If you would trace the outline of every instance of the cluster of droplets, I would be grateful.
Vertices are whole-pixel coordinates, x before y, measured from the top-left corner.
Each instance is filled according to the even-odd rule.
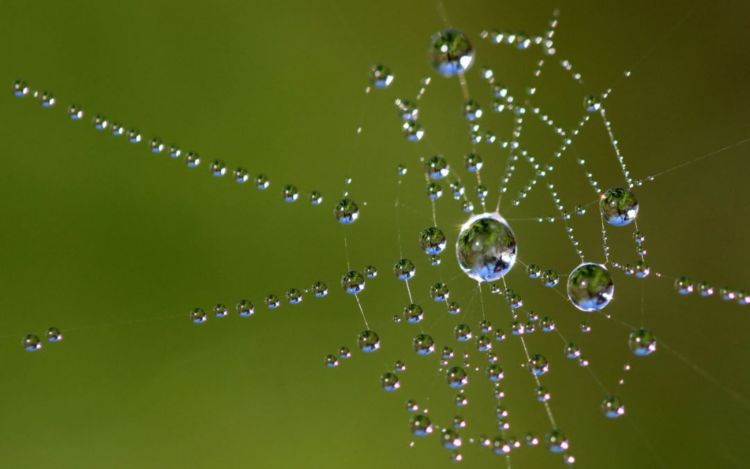
[[[187,168],[198,168],[204,161],[203,157],[196,151],[186,151],[176,144],[167,145],[158,137],[154,137],[149,140],[147,145],[149,150],[152,154],[164,154],[173,159],[182,159]],[[132,144],[136,145],[142,143],[144,138],[142,133],[136,127],[127,127],[115,120],[112,120],[101,114],[95,114],[91,121],[94,128],[102,132],[108,132],[115,137],[124,137]],[[238,184],[244,184],[251,181],[251,176],[248,170],[243,167],[238,166],[230,170],[222,159],[213,159],[208,165],[209,173],[213,176],[219,178],[230,176]],[[30,96],[39,101],[42,107],[50,108],[56,105],[56,98],[49,92],[32,90],[25,81],[18,80],[12,83],[12,93],[19,98]],[[295,185],[287,184],[282,187],[281,195],[283,200],[290,203],[295,202],[299,199],[300,193]],[[82,121],[85,116],[84,108],[77,104],[71,104],[67,109],[67,114],[70,119],[76,121]],[[255,187],[260,190],[269,189],[270,183],[269,177],[262,173],[258,173],[252,180]],[[318,190],[311,190],[307,196],[309,203],[313,206],[321,205],[323,201],[323,196]],[[393,77],[385,70],[386,75],[380,79],[379,83],[389,84]]]
[[[23,347],[26,351],[33,352],[41,350],[43,346],[43,341],[37,334],[28,334],[23,338],[22,343]],[[57,343],[63,340],[63,336],[59,328],[53,327],[49,327],[45,334],[46,341],[49,343]]]

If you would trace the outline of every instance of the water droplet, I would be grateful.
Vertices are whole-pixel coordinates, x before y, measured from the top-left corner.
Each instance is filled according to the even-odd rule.
[[[303,300],[303,296],[301,292],[297,289],[295,288],[291,288],[293,289],[288,290],[287,294],[286,294],[288,302],[291,304],[298,304],[302,302]]]
[[[406,407],[407,411],[413,413],[418,411],[419,407],[417,403],[413,400],[408,400],[406,404]]]
[[[334,355],[332,354],[328,354],[325,358],[325,365],[330,368],[338,367],[339,366],[339,362],[338,358]]]
[[[48,342],[53,343],[59,342],[63,340],[63,336],[61,332],[58,328],[54,327],[49,327],[46,333],[46,338]]]
[[[224,318],[228,316],[229,309],[224,305],[222,304],[218,304],[213,307],[214,314],[216,318]]]
[[[447,162],[443,156],[439,155],[434,155],[427,161],[425,165],[425,169],[427,173],[430,178],[435,180],[444,178],[449,174],[450,170]]]
[[[541,278],[543,285],[547,287],[552,287],[556,286],[559,282],[559,275],[556,271],[549,269],[542,272]]]
[[[40,338],[36,335],[32,334],[29,334],[24,337],[23,342],[23,346],[26,351],[32,352],[40,350],[42,347],[42,342]]]
[[[611,395],[605,398],[602,403],[601,406],[602,411],[607,418],[617,418],[625,414],[625,406],[621,402],[618,397]]]
[[[293,185],[285,185],[282,191],[282,196],[284,201],[289,203],[294,202],[298,199],[299,194],[297,188]]]
[[[566,451],[569,447],[569,443],[566,437],[562,433],[557,430],[553,430],[545,436],[545,444],[549,450],[554,453],[561,453]]]
[[[603,265],[594,263],[582,263],[575,268],[569,275],[567,285],[567,294],[570,301],[577,309],[587,312],[595,312],[604,309],[614,297],[614,284],[610,273]]]
[[[377,351],[380,347],[380,340],[378,334],[371,330],[365,330],[359,334],[358,339],[358,345],[361,351],[366,352],[373,352]]]
[[[195,152],[188,152],[185,156],[185,162],[188,168],[195,168],[199,166],[201,161],[200,156]]]
[[[56,98],[52,94],[45,91],[41,94],[40,99],[40,103],[42,107],[49,108],[53,107],[56,103]]]
[[[357,294],[361,292],[365,287],[365,278],[360,272],[356,271],[350,271],[342,276],[341,281],[341,285],[347,293],[352,294]]]
[[[467,37],[463,32],[453,29],[445,29],[433,35],[430,50],[430,57],[433,67],[442,75],[448,77],[457,75],[466,71],[473,65],[474,55],[473,49]]]
[[[264,190],[268,188],[270,184],[268,177],[262,174],[259,174],[255,179],[255,184],[258,190]]]
[[[639,204],[633,193],[627,189],[623,188],[609,188],[600,200],[600,209],[605,221],[611,225],[616,226],[624,226],[629,224],[635,220],[639,210]]]
[[[26,82],[19,80],[14,81],[12,88],[14,96],[18,97],[22,97],[27,96],[30,90]]]
[[[311,204],[311,205],[316,206],[321,204],[323,200],[322,194],[319,192],[315,190],[314,190],[310,193],[309,198],[309,200]]]
[[[675,281],[675,288],[678,293],[682,295],[687,295],[693,292],[694,288],[692,281],[688,278],[684,276],[680,276]]]
[[[339,350],[338,355],[340,359],[347,359],[351,358],[351,352],[349,348],[345,346],[341,346]]]
[[[98,114],[94,117],[93,121],[94,125],[97,130],[103,130],[107,128],[109,124],[108,120],[104,117]]]
[[[242,299],[236,306],[237,313],[241,317],[249,317],[253,315],[255,311],[254,305],[251,301]]]
[[[423,138],[424,134],[424,130],[421,124],[416,121],[410,121],[408,122],[404,122],[402,128],[405,136],[408,141],[415,142],[419,141]]]
[[[278,296],[274,294],[270,294],[266,296],[264,300],[266,307],[270,310],[278,308],[280,305],[280,300]]]
[[[161,153],[164,150],[165,146],[160,139],[156,138],[153,138],[149,143],[149,147],[152,153],[157,154]]]
[[[190,315],[192,322],[196,324],[201,324],[207,321],[208,317],[205,311],[201,308],[195,308],[191,311]]]
[[[130,143],[135,144],[140,143],[142,139],[142,136],[140,132],[136,129],[130,129],[128,132],[128,139]]]
[[[448,287],[445,283],[441,282],[437,282],[431,286],[430,290],[430,294],[433,300],[437,302],[445,302],[449,298],[450,292]]]
[[[392,392],[398,390],[400,387],[400,383],[399,379],[397,375],[391,372],[385,372],[381,377],[381,385],[383,389],[388,392]]]
[[[473,337],[470,327],[466,324],[457,324],[454,329],[454,335],[456,339],[460,342],[465,342],[469,340]]]
[[[334,210],[335,217],[341,224],[350,224],[355,222],[359,216],[359,209],[357,204],[351,199],[345,196],[336,206]]]
[[[421,437],[427,436],[433,432],[433,426],[428,416],[423,414],[413,416],[410,423],[411,427],[411,431],[413,435]]]
[[[395,103],[397,107],[399,116],[401,117],[403,121],[409,122],[416,121],[419,113],[416,105],[409,101],[404,99],[396,99]]]
[[[543,355],[539,354],[532,354],[528,362],[528,366],[529,370],[532,374],[536,376],[540,376],[546,374],[549,370],[549,364],[547,360]]]
[[[424,312],[422,307],[418,305],[414,304],[409,304],[404,308],[403,313],[403,317],[405,321],[411,324],[416,324],[422,321],[424,317]]]
[[[439,228],[432,226],[434,227],[429,227],[423,230],[420,235],[420,244],[425,253],[429,255],[436,255],[441,253],[444,249],[446,245],[446,238],[443,232]]]
[[[435,349],[434,341],[430,335],[426,334],[418,334],[413,340],[413,347],[416,353],[423,356],[428,355],[433,353]]]
[[[592,113],[599,111],[601,108],[601,102],[598,97],[592,96],[585,96],[583,104],[584,108],[587,112]]]
[[[446,375],[446,379],[447,383],[451,388],[458,389],[463,387],[468,384],[468,376],[465,370],[459,366],[455,366],[447,370]]]
[[[394,266],[393,271],[397,278],[405,281],[410,279],[414,277],[415,273],[415,266],[411,260],[405,258],[401,258]]]
[[[78,106],[74,104],[69,106],[68,111],[68,116],[73,120],[79,120],[83,118],[84,116],[84,111]]]
[[[484,213],[471,217],[461,228],[456,245],[457,256],[461,269],[471,278],[480,282],[489,282],[497,280],[509,272],[515,263],[517,252],[517,246],[514,234],[505,220],[498,213]]]
[[[481,118],[483,114],[482,110],[478,102],[472,99],[471,98],[464,103],[463,108],[463,113],[465,118],[469,121],[475,121]]]
[[[316,281],[313,285],[312,287],[313,293],[316,298],[322,298],[328,295],[328,288],[326,284],[321,281]]]
[[[448,428],[443,428],[441,432],[441,443],[444,448],[452,450],[458,448],[462,446],[462,440],[459,434],[455,430]]]
[[[378,88],[387,88],[393,81],[394,77],[390,69],[383,65],[373,65],[370,70],[369,78],[370,84]]]
[[[631,332],[629,335],[628,344],[633,353],[638,356],[646,356],[651,354],[657,350],[657,343],[656,339],[651,332],[643,328],[641,328]]]
[[[480,171],[483,165],[483,161],[480,155],[475,153],[471,153],[465,156],[465,165],[466,169],[470,172],[476,172]]]

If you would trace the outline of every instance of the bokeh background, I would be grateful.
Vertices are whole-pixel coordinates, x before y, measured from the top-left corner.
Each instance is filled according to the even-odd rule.
[[[403,140],[392,100],[414,97],[421,78],[431,73],[425,54],[430,35],[443,26],[435,1],[322,2],[1,1],[0,6],[0,81],[9,87],[1,94],[0,266],[0,464],[4,467],[116,468],[217,467],[319,468],[446,467],[452,464],[434,434],[411,448],[405,400],[428,403],[435,422],[444,425],[459,411],[435,371],[437,358],[422,359],[409,350],[414,330],[390,321],[407,301],[403,286],[389,274],[402,238],[404,254],[418,265],[413,290],[427,310],[428,328],[441,347],[456,320],[426,298],[430,283],[444,277],[474,326],[480,316],[474,285],[458,273],[450,254],[436,270],[417,249],[417,232],[431,223],[419,157],[441,152],[457,166],[469,148],[458,83],[435,76],[421,107],[426,141],[416,145]],[[580,118],[582,97],[615,85],[607,109],[629,165],[638,178],[750,137],[750,31],[744,2],[593,2],[445,1],[448,21],[468,33],[477,49],[477,65],[490,66],[515,95],[522,95],[540,52],[493,46],[478,37],[482,28],[542,33],[556,7],[562,8],[555,61],[569,58],[585,84],[577,86],[562,68],[550,62],[538,84],[537,102],[565,128]],[[599,316],[587,318],[516,268],[508,280],[530,308],[554,318],[563,334],[581,344],[595,374],[613,390],[626,361],[634,367],[618,393],[627,406],[627,418],[611,421],[600,415],[601,390],[587,371],[564,358],[558,337],[536,333],[527,338],[530,348],[548,356],[552,371],[542,379],[552,393],[551,408],[581,467],[747,467],[750,407],[725,389],[749,397],[748,309],[713,298],[679,297],[666,279],[636,280],[616,272],[617,298],[607,311],[627,323],[640,323],[643,292],[645,325],[685,359],[663,350],[639,360],[627,350],[627,328]],[[748,147],[741,146],[669,174],[638,190],[649,261],[655,270],[737,288],[750,288],[748,256]],[[594,119],[573,146],[554,178],[567,206],[595,198],[574,159],[587,158],[603,186],[621,184],[621,176],[600,121]],[[550,430],[514,337],[496,347],[506,374],[505,386],[513,436]],[[324,368],[322,358],[344,344],[353,349],[362,323],[353,300],[336,286],[346,266],[343,234],[348,234],[352,267],[374,264],[381,272],[361,297],[371,326],[380,333],[384,349],[370,357],[357,353],[335,370]],[[187,318],[190,308],[251,298],[259,307],[265,294],[307,287],[320,278],[331,286],[330,297],[268,312],[262,306],[250,320],[233,316],[195,327]],[[561,226],[515,220],[521,259],[567,273],[577,262]],[[204,165],[196,169],[94,130],[89,118],[97,113],[202,154]],[[495,435],[490,387],[477,374],[468,390],[466,436]],[[207,163],[214,158],[272,177],[267,193],[209,176]],[[349,189],[363,207],[361,221],[344,230],[330,215],[349,175],[354,179]],[[598,216],[593,209],[574,224],[588,259],[602,261]],[[555,214],[546,192],[538,190],[518,210],[504,202],[502,211],[510,220]],[[15,78],[56,94],[58,105],[49,111],[9,92]],[[513,468],[555,467],[563,461],[540,447],[512,453]],[[368,67],[375,62],[391,66],[396,78],[391,88],[364,96]],[[43,334],[49,325],[61,328],[66,339],[32,354],[19,344],[26,333]],[[522,141],[539,155],[549,155],[559,141],[546,129],[531,123]],[[438,205],[438,220],[453,241],[464,215],[447,195]],[[389,395],[379,388],[379,377],[398,358],[408,363],[400,391]],[[492,467],[506,463],[487,449],[468,444],[463,453],[467,467]],[[615,261],[635,262],[630,229],[610,231]],[[506,152],[480,144],[487,166],[484,180],[496,188]],[[509,310],[499,297],[485,294],[487,314],[494,324],[508,330]],[[472,94],[489,112],[489,92],[474,68],[468,79]],[[510,134],[510,116],[487,113],[486,122],[502,139]],[[399,224],[394,209],[397,163],[406,164]],[[283,203],[279,188],[289,181],[301,188],[303,201]],[[70,122],[64,111],[74,101],[88,112],[83,122]],[[312,208],[303,197],[315,188],[324,194],[324,205]],[[521,164],[511,194],[530,176]],[[588,318],[594,330],[582,335],[578,325]]]

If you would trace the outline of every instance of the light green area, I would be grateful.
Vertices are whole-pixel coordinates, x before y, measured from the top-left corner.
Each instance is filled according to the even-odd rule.
[[[491,388],[472,370],[465,411],[453,407],[454,393],[434,371],[438,356],[417,357],[411,348],[416,326],[391,323],[409,301],[403,285],[390,274],[399,254],[397,234],[418,271],[411,287],[426,316],[422,324],[441,350],[457,321],[428,298],[429,286],[443,278],[474,329],[481,315],[473,284],[460,273],[450,252],[464,215],[446,193],[436,215],[449,241],[441,269],[430,267],[418,244],[419,231],[432,224],[419,157],[441,152],[455,168],[470,149],[462,116],[463,100],[457,81],[435,76],[420,107],[426,143],[414,145],[403,140],[393,99],[412,99],[429,69],[428,39],[442,24],[434,1],[154,2],[1,0],[0,15],[0,139],[2,143],[0,259],[0,467],[149,468],[193,467],[330,468],[447,467],[452,464],[434,434],[411,447],[406,399],[429,404],[432,424],[445,425],[459,412],[469,423],[463,434],[496,436]],[[678,1],[588,2],[556,5],[549,2],[446,1],[447,18],[473,40],[477,55],[468,86],[499,138],[509,138],[511,117],[494,115],[477,67],[488,64],[511,92],[521,97],[540,53],[492,46],[478,37],[483,27],[541,33],[556,6],[562,7],[556,54],[545,67],[535,99],[560,124],[569,128],[583,114],[582,98],[614,85],[606,110],[634,176],[652,174],[750,136],[747,9],[736,1],[693,6]],[[600,414],[605,393],[586,371],[564,357],[559,336],[537,333],[527,338],[530,352],[547,356],[551,369],[543,378],[555,417],[583,468],[681,467],[740,467],[748,460],[748,409],[661,346],[653,356],[635,359],[627,348],[628,328],[596,315],[589,335],[578,332],[584,315],[516,267],[507,278],[527,307],[554,318],[562,334],[579,344],[597,376],[612,392],[626,360],[634,366],[619,394],[628,416],[612,422]],[[641,206],[639,221],[653,271],[749,289],[747,146],[662,176],[636,193]],[[750,396],[747,308],[675,293],[669,281],[651,277],[643,281],[614,272],[617,296],[607,310],[619,321],[648,326],[659,339],[741,395]],[[594,195],[574,159],[584,157],[604,188],[623,181],[601,122],[592,120],[556,170],[555,180],[565,205],[594,202],[574,226],[589,261],[604,261]],[[561,226],[516,219],[556,214],[548,194],[540,187],[516,210],[509,203],[531,173],[522,162],[502,208],[518,239],[520,259],[565,274],[579,262]],[[550,430],[517,340],[511,337],[499,347],[512,435]],[[196,169],[94,130],[90,119],[96,112],[201,155],[204,163]],[[360,298],[371,327],[381,338],[381,351],[365,355],[356,350],[356,336],[364,327],[355,303],[337,284],[346,267],[343,234],[347,234],[352,268],[379,267]],[[216,157],[272,178],[267,193],[209,176],[208,165]],[[310,287],[318,279],[328,283],[330,297],[268,311],[261,305],[266,294]],[[220,302],[231,306],[244,297],[256,303],[256,316],[191,323],[188,312]],[[354,178],[348,189],[360,208],[360,220],[349,228],[336,223],[332,208],[343,192],[345,175]],[[11,96],[10,85],[18,77],[59,99],[52,110]],[[484,182],[494,194],[507,153],[480,145]],[[522,140],[544,160],[560,140],[533,120]],[[540,448],[513,452],[513,468],[560,466],[560,459]],[[635,263],[632,227],[609,230],[615,261]],[[31,354],[20,343],[27,333],[43,334],[48,326],[58,326],[66,338]],[[363,93],[370,64],[389,65],[396,78],[389,89]],[[485,291],[486,317],[509,333],[508,306]],[[473,445],[465,451],[466,467],[503,467],[503,459]],[[383,393],[379,379],[400,358],[407,364],[397,392]],[[397,163],[410,168],[401,187],[400,230],[394,213]],[[324,358],[344,344],[355,352],[336,369],[325,368]],[[290,182],[300,188],[299,202],[283,203],[280,189]],[[567,57],[585,83],[577,86],[557,63]],[[64,112],[73,101],[85,109],[86,119],[73,123]],[[312,208],[306,198],[313,189],[323,193],[323,205]]]

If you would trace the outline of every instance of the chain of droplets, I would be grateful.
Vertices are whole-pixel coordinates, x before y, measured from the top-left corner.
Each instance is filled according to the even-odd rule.
[[[174,144],[166,146],[159,137],[154,137],[149,142],[148,147],[153,154],[165,153],[175,159],[182,157],[187,168],[197,168],[203,160],[197,151],[184,152],[180,147]],[[137,128],[132,127],[127,130],[124,126],[115,121],[111,121],[101,114],[97,114],[93,117],[92,122],[96,130],[104,131],[109,128],[113,136],[118,137],[126,135],[129,142],[133,144],[140,144],[144,137]],[[13,94],[17,97],[22,98],[29,95],[40,100],[40,104],[46,108],[52,108],[58,102],[52,93],[31,90],[27,83],[21,80],[13,82]],[[282,187],[282,199],[290,203],[298,201],[300,193],[296,186],[292,184],[287,184]],[[210,173],[216,177],[224,177],[227,173],[227,166],[222,160],[216,159],[211,162],[209,166]],[[232,176],[236,183],[243,184],[250,180],[250,173],[244,167],[236,167],[232,172]],[[82,107],[76,104],[71,104],[67,110],[68,116],[75,121],[81,121],[84,117],[84,111]],[[254,181],[256,187],[260,190],[266,190],[270,185],[270,180],[264,173],[258,173]],[[316,206],[321,205],[323,201],[323,196],[318,190],[311,190],[308,195],[308,199],[311,205]]]

